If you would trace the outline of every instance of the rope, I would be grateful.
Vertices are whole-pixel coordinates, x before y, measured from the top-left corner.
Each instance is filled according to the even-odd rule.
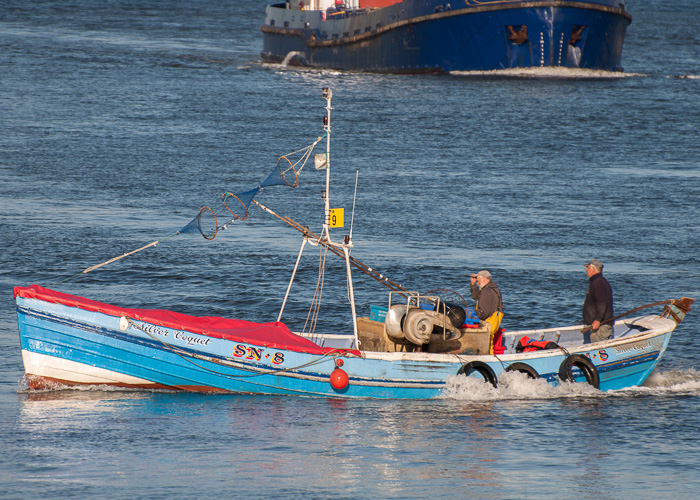
[[[193,353],[189,353],[163,341],[146,330],[127,316],[123,316],[133,327],[147,334],[147,335],[161,344],[167,349],[186,361],[201,369],[214,374],[234,379],[255,377],[264,375],[277,374],[294,371],[324,362],[329,357],[336,358],[336,355],[349,354],[345,351],[340,349],[334,349],[324,354],[318,359],[293,367],[270,370],[250,374],[232,375],[219,372],[203,366],[194,362],[191,358],[212,362],[239,369],[247,369],[230,362],[225,362],[220,360],[208,359],[204,356]]]
[[[307,325],[311,322],[311,326],[309,328],[309,334],[314,335],[319,314],[323,288],[325,277],[325,264],[327,253],[327,248],[325,253],[321,247],[319,255],[319,274],[314,294],[302,332],[306,332]]]
[[[299,231],[306,236],[327,248],[344,260],[345,254],[333,245],[289,217],[280,215],[257,201],[251,201],[265,211],[278,218]],[[353,257],[349,256],[349,262],[369,276],[378,281],[388,288],[399,293],[401,296],[408,297],[403,292],[409,293],[407,289],[391,280],[387,277],[358,260]]]

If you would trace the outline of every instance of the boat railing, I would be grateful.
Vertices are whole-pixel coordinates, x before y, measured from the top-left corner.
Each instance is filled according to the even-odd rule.
[[[506,352],[515,352],[516,347],[521,338],[526,336],[532,340],[541,341],[551,341],[556,343],[563,348],[570,348],[582,345],[584,338],[584,324],[571,326],[566,328],[556,328],[524,330],[508,332],[504,332],[503,337],[503,344],[506,348]],[[616,322],[613,327],[613,335],[612,339],[616,339],[633,336],[645,333],[650,330],[649,326],[636,323],[641,319],[647,319],[657,317],[655,316],[645,316]]]
[[[439,305],[440,301],[440,297],[433,295],[421,294],[420,292],[412,291],[389,291],[389,301],[388,306],[390,310],[393,305],[397,305],[398,302],[401,302],[408,307],[417,307],[425,309],[432,309]],[[404,301],[400,301],[399,299],[391,298],[396,296],[397,294],[404,298]],[[432,305],[432,308],[428,305]]]

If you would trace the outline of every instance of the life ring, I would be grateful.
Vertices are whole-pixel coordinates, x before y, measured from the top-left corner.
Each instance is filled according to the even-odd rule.
[[[559,370],[559,376],[561,380],[574,382],[574,377],[572,371],[574,366],[582,372],[586,379],[587,383],[597,389],[599,388],[600,380],[598,370],[586,356],[576,354],[566,357],[565,359],[561,364]]]
[[[536,379],[540,378],[539,374],[534,368],[529,365],[525,363],[520,362],[516,362],[509,365],[505,370],[507,372],[517,371],[518,372],[524,373],[529,377],[527,378]]]
[[[494,372],[489,365],[483,362],[479,361],[474,361],[465,364],[458,369],[457,375],[463,375],[468,376],[475,371],[482,375],[484,381],[490,383],[497,389],[498,383],[497,378]]]

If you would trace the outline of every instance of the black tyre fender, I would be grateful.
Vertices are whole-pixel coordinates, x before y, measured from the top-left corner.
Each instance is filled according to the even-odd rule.
[[[529,377],[527,378],[536,379],[540,378],[539,374],[534,368],[529,365],[525,363],[520,362],[516,362],[509,365],[504,371],[509,372],[515,371],[524,373]]]
[[[567,356],[560,366],[559,371],[559,376],[562,381],[574,381],[574,377],[572,371],[574,367],[578,368],[584,375],[588,384],[589,384],[598,390],[600,382],[598,370],[593,364],[588,357],[578,354]]]
[[[463,375],[468,376],[475,371],[482,375],[485,381],[486,382],[492,384],[496,388],[498,387],[498,383],[497,378],[494,372],[489,365],[483,362],[479,361],[475,361],[464,364],[458,371],[456,375]]]

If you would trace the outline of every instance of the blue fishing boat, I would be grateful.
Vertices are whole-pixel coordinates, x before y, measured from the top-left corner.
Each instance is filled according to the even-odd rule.
[[[74,386],[111,386],[143,389],[357,398],[434,398],[442,395],[453,377],[468,376],[497,386],[504,373],[514,371],[555,384],[583,382],[601,390],[615,390],[642,384],[658,364],[675,330],[689,311],[694,299],[684,298],[649,304],[614,318],[612,339],[587,344],[583,325],[491,333],[488,325],[471,318],[466,301],[450,290],[410,291],[352,256],[352,229],[336,243],[330,233],[342,226],[343,212],[330,207],[330,181],[331,89],[323,89],[327,113],[323,123],[324,134],[303,150],[300,160],[292,162],[291,155],[281,156],[275,169],[260,186],[238,193],[225,193],[222,197],[225,212],[206,206],[176,234],[196,231],[209,240],[229,224],[247,219],[252,204],[302,233],[301,247],[277,319],[263,323],[209,316],[201,318],[164,309],[138,309],[103,303],[37,285],[15,288],[22,357],[29,390],[61,389]],[[345,331],[318,332],[313,328],[293,331],[281,320],[306,244],[344,259],[352,328]],[[286,216],[280,215],[253,198],[264,186],[297,186],[302,167],[322,138],[326,138],[326,151],[312,157],[317,170],[325,173],[323,222],[320,234]],[[379,295],[369,317],[357,317],[352,270],[360,271],[388,288],[388,293]],[[660,313],[626,318],[649,305],[661,308]],[[88,272],[158,243],[153,243],[82,271]],[[317,298],[309,317],[318,317]],[[320,272],[317,290],[322,289],[324,272]]]
[[[612,71],[622,71],[621,60],[624,37],[631,18],[623,0],[291,0],[267,6],[265,22],[261,27],[263,34],[263,61],[342,70],[399,73],[429,73],[538,67],[562,67]]]

